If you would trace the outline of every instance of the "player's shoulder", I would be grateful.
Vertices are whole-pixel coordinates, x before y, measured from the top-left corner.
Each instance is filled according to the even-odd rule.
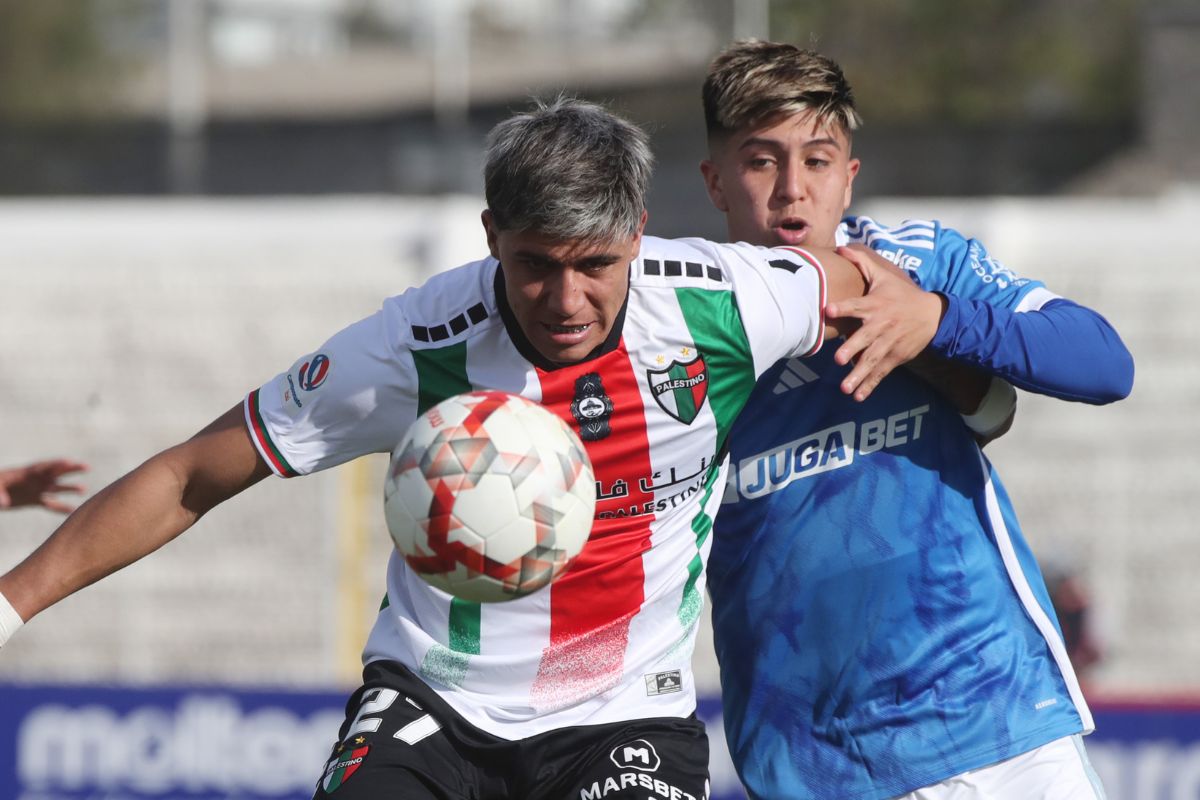
[[[650,236],[643,236],[639,253],[632,266],[631,281],[637,288],[674,288],[683,286],[721,290],[730,289],[729,267],[731,256],[727,246],[697,238],[679,239],[668,239]]]
[[[816,258],[799,248],[769,248],[744,243],[723,243],[697,238],[665,239],[647,236],[643,238],[640,252],[634,263],[632,278],[635,286],[672,288],[685,287],[730,291],[736,288],[740,274],[747,270],[777,268],[792,272],[816,264]]]
[[[901,268],[911,271],[917,271],[944,255],[947,248],[956,237],[962,239],[953,230],[945,227],[939,221],[924,219],[906,219],[896,225],[889,225],[864,215],[852,215],[843,219],[840,231],[846,244],[863,244]]]
[[[382,312],[389,328],[400,343],[413,349],[435,348],[456,344],[484,332],[500,321],[494,285],[498,263],[489,257],[435,275],[419,286],[411,288],[384,301]]]

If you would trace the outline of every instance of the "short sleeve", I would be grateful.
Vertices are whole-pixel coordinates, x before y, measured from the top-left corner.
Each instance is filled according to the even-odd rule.
[[[403,343],[398,309],[385,309],[338,332],[317,350],[298,358],[292,366],[248,395],[244,405],[247,425],[257,450],[277,475],[288,477],[323,470],[372,452],[390,452],[416,417],[416,377],[411,355]]]
[[[729,277],[754,358],[756,374],[760,374],[781,358],[809,355],[819,350],[823,343],[826,282],[824,269],[817,258],[802,248],[767,248],[739,244],[735,245],[714,245],[716,259]]]

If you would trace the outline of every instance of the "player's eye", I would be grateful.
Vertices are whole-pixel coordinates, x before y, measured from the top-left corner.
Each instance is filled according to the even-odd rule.
[[[610,268],[616,262],[612,260],[589,261],[581,265],[582,269],[587,272],[593,274],[599,274]]]

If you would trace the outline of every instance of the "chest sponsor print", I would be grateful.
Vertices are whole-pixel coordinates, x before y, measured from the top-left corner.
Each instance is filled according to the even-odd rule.
[[[875,419],[858,422],[848,421],[783,444],[773,449],[739,461],[734,472],[738,491],[726,494],[726,501],[735,501],[738,495],[751,499],[779,491],[795,481],[852,465],[857,455],[867,456],[878,451],[893,451],[921,438],[925,413],[929,412],[930,406],[925,404],[918,407]]]

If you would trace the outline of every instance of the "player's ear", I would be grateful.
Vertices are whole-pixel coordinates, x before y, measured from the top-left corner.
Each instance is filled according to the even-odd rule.
[[[716,209],[723,213],[727,213],[729,209],[725,199],[720,173],[716,164],[711,159],[706,159],[700,162],[700,168],[710,200]]]
[[[490,209],[485,209],[481,214],[481,222],[484,228],[487,243],[489,251],[493,258],[500,260],[498,244],[498,237],[494,217]]]
[[[853,188],[853,182],[861,166],[861,161],[856,158],[847,161],[847,182],[844,192],[843,211],[849,208],[852,200]]]

